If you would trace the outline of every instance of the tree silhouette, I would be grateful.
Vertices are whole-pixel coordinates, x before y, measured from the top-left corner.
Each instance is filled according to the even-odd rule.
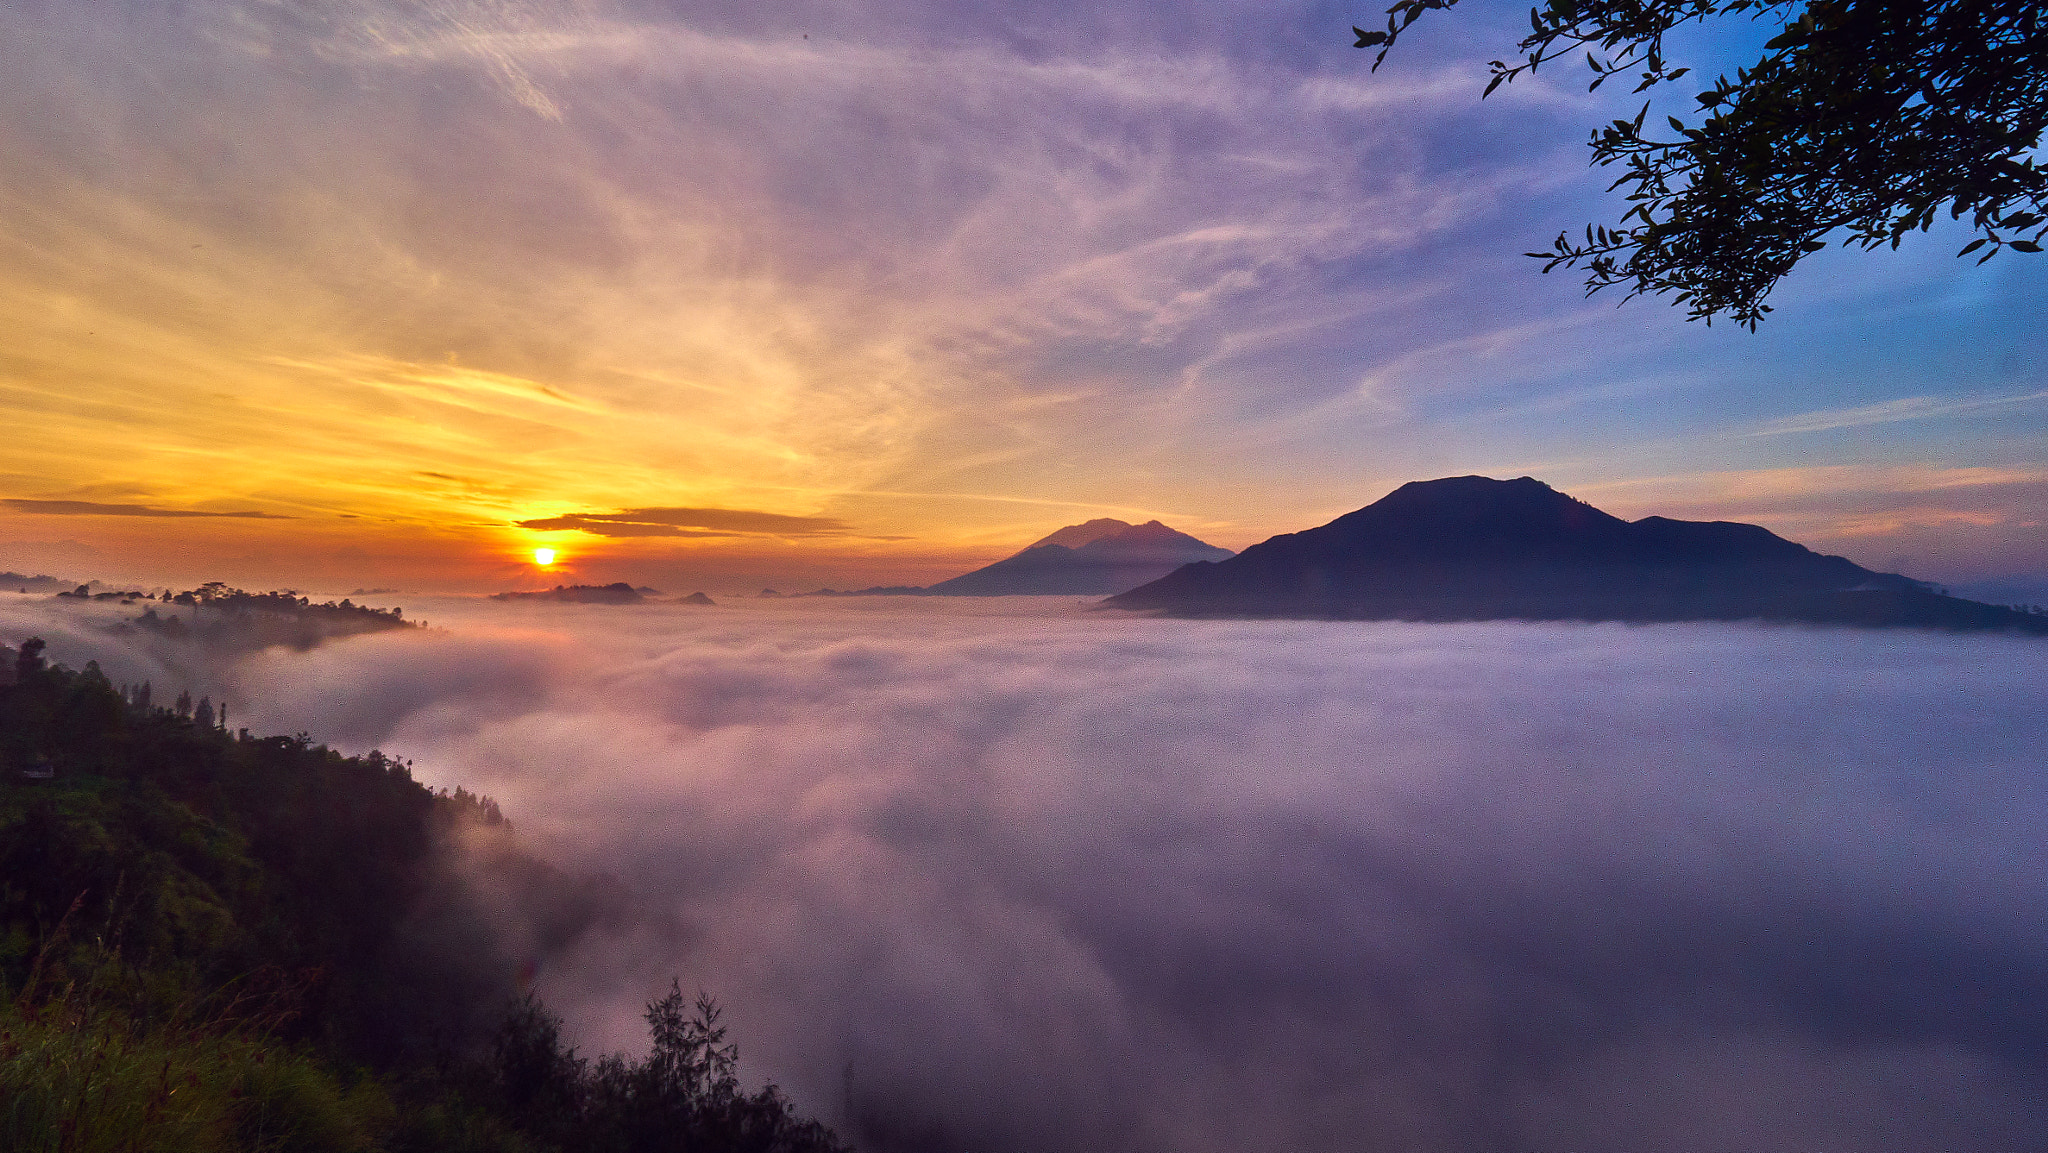
[[[1968,219],[1977,236],[1957,254],[2036,253],[2048,227],[2048,171],[2033,154],[2048,123],[2048,20],[2036,0],[1549,0],[1534,10],[1519,62],[1494,61],[1486,93],[1552,60],[1584,52],[1595,90],[1614,77],[1634,78],[1638,93],[1689,74],[1664,56],[1665,36],[1682,26],[1736,14],[1783,24],[1757,64],[1717,79],[1694,99],[1705,120],[1693,125],[1673,116],[1647,129],[1649,101],[1633,119],[1618,119],[1592,133],[1592,164],[1625,168],[1610,188],[1624,188],[1630,205],[1616,227],[1588,225],[1582,241],[1561,233],[1549,251],[1529,253],[1545,268],[1585,267],[1588,293],[1623,284],[1629,295],[1668,294],[1696,320],[1726,315],[1752,329],[1771,309],[1764,299],[1795,264],[1839,234],[1843,245],[1892,246],[1941,217]],[[1452,8],[1459,0],[1397,0],[1383,30],[1355,29],[1358,47],[1379,47],[1375,70],[1401,34],[1428,10]]]
[[[41,637],[30,637],[23,642],[16,654],[16,676],[18,682],[27,683],[44,667],[42,654],[46,647],[46,643]]]

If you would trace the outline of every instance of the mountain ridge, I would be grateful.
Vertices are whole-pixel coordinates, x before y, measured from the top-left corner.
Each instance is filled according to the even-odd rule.
[[[1102,538],[1137,527],[1128,522],[1113,518],[1095,518],[1081,524],[1065,526],[1025,547],[1020,553],[1049,545],[1058,545],[1072,549],[1081,547]],[[1155,519],[1150,524],[1159,524]]]
[[[1946,596],[1911,578],[1865,569],[1844,558],[1815,552],[1759,526],[1726,521],[1698,522],[1655,516],[1627,522],[1529,477],[1506,481],[1467,476],[1406,483],[1380,500],[1312,529],[1273,537],[1227,560],[1187,566],[1104,602],[1110,606],[1186,616],[1441,620],[1546,619],[1650,621],[1752,619],[1976,629],[1997,628],[2048,633],[2048,617]]]
[[[927,587],[924,595],[957,596],[1042,595],[1104,596],[1135,588],[1190,562],[1226,559],[1234,554],[1171,528],[1156,519],[1137,526],[1104,517],[1078,525],[1065,527],[1003,560]]]

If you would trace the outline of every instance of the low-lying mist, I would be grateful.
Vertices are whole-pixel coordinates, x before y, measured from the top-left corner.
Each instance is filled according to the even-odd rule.
[[[440,626],[261,654],[212,673],[241,725],[410,756],[423,780],[492,793],[525,836],[565,865],[611,874],[637,897],[645,915],[543,961],[537,988],[587,1048],[632,1047],[642,1004],[677,976],[725,1003],[747,1068],[869,1148],[897,1150],[1537,1150],[1564,1153],[2017,1149],[2048,1142],[2048,644],[2021,638],[1711,626],[1201,622],[1131,619],[1052,600],[943,604],[922,600],[629,607],[406,604]],[[145,661],[89,627],[41,620],[45,602],[0,603],[0,628],[42,628],[65,663]]]

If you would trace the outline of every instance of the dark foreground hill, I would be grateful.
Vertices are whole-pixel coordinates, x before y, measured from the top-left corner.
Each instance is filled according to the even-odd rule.
[[[1626,522],[1528,477],[1507,481],[1470,476],[1406,484],[1378,502],[1315,529],[1273,537],[1226,561],[1191,565],[1105,602],[1117,607],[1195,616],[1448,621],[1502,619],[1659,621],[1755,619],[1853,625],[2007,630],[2048,634],[2048,616],[1949,597],[1904,576],[1873,572],[1840,557],[1819,554],[1755,525],[1651,518]]]
[[[376,754],[349,758],[308,739],[229,733],[208,707],[156,707],[147,693],[113,686],[94,664],[76,672],[46,663],[40,639],[0,651],[10,676],[0,679],[0,1150],[67,1153],[627,1153],[678,1150],[831,1153],[844,1147],[773,1088],[744,1092],[714,1005],[675,992],[647,1008],[654,1049],[645,1060],[584,1059],[562,1045],[558,1022],[518,989],[522,966],[626,915],[627,895],[614,883],[564,874],[524,851],[493,803],[465,792],[433,792],[413,779],[407,764]]]
[[[1059,530],[1014,555],[983,568],[930,586],[926,595],[971,596],[1028,595],[1101,596],[1132,589],[1191,562],[1224,560],[1233,554],[1172,529],[1155,520],[1140,525],[1104,518]]]

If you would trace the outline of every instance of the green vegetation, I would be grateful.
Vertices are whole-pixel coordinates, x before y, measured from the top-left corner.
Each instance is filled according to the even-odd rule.
[[[0,1008],[0,1144],[12,1150],[134,1151],[138,1153],[228,1153],[243,1150],[374,1150],[398,1129],[398,1109],[381,1084],[363,1077],[348,1085],[305,1051],[279,1045],[255,1028],[229,1020],[142,1029],[118,1013],[89,1007],[90,995],[75,994],[27,1007],[15,1002]]]
[[[1592,133],[1593,164],[1623,166],[1613,188],[1624,188],[1630,205],[1617,227],[1588,227],[1582,244],[1561,233],[1550,251],[1530,254],[1553,268],[1584,266],[1588,291],[1623,284],[1631,294],[1668,294],[1695,319],[1725,315],[1752,329],[1771,308],[1763,302],[1779,279],[1833,236],[1866,249],[1891,246],[1943,216],[1969,222],[1976,235],[1958,254],[2038,253],[2048,234],[2048,169],[2035,153],[2048,122],[2048,20],[2033,0],[1548,0],[1531,11],[1520,62],[1494,61],[1487,92],[1550,61],[1584,54],[1593,89],[1617,77],[1641,92],[1688,75],[1664,55],[1667,34],[1723,16],[1768,22],[1779,29],[1755,64],[1712,82],[1687,106],[1704,116],[1696,125],[1671,116],[1645,130],[1649,106]],[[1375,68],[1415,19],[1459,0],[1396,0],[1383,30],[1354,29],[1357,47],[1379,47]]]
[[[238,651],[284,644],[302,651],[330,639],[356,634],[422,626],[405,620],[401,608],[382,609],[356,604],[350,599],[317,603],[289,591],[251,593],[216,581],[181,593],[164,592],[159,601],[168,610],[161,616],[155,605],[149,605],[126,626],[175,640],[192,640],[218,648]],[[97,600],[120,598],[123,605],[152,599],[142,592],[90,594],[86,585],[73,592],[57,594]]]
[[[534,1000],[514,998],[519,966],[461,867],[481,854],[499,894],[533,906],[543,940],[569,941],[605,913],[589,886],[521,852],[493,802],[463,791],[435,793],[413,780],[407,764],[378,754],[347,758],[306,738],[232,735],[202,710],[163,709],[113,686],[94,664],[79,672],[45,665],[39,640],[8,656],[14,683],[0,685],[0,1149],[28,1151],[421,1151],[674,1150],[827,1151],[841,1148],[828,1129],[799,1117],[775,1087],[743,1092],[715,1005],[702,997],[691,1010],[678,989],[648,1009],[654,1051],[644,1060],[581,1058],[561,1042],[559,1022]]]

